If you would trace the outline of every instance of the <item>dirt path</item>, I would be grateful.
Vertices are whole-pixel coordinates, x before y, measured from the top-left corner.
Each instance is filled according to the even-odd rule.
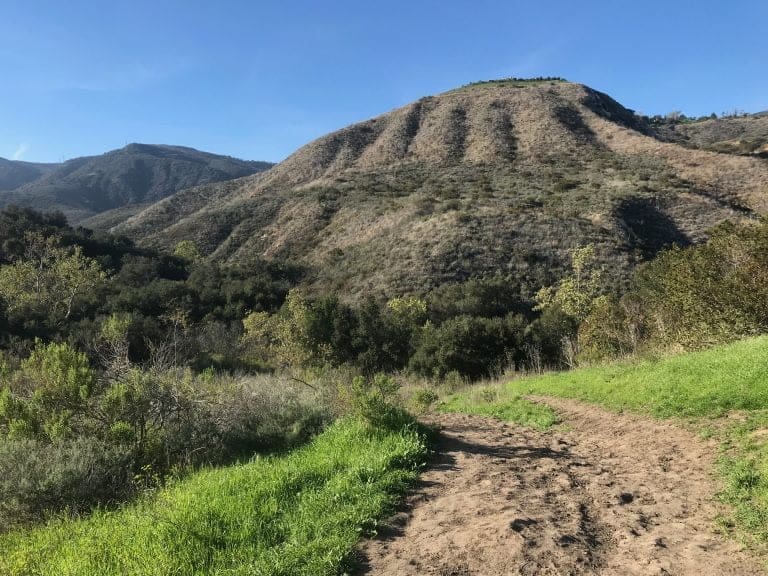
[[[402,512],[378,538],[365,543],[361,550],[366,561],[362,573],[385,575],[493,576],[498,575],[646,575],[747,576],[765,573],[757,562],[734,543],[713,533],[713,519],[718,510],[711,500],[716,488],[711,477],[714,446],[677,427],[635,416],[608,414],[598,408],[572,401],[546,399],[560,414],[567,427],[545,433],[469,415],[441,415],[434,421],[443,427],[439,455]]]

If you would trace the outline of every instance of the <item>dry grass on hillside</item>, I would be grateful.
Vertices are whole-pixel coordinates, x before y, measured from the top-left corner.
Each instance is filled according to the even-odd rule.
[[[618,279],[638,261],[668,244],[701,240],[712,226],[724,220],[747,218],[765,209],[768,196],[768,161],[691,149],[654,138],[652,128],[605,95],[576,84],[543,82],[519,87],[491,82],[423,99],[373,119],[342,129],[310,143],[265,174],[225,184],[190,189],[144,211],[119,228],[151,244],[168,246],[189,237],[215,258],[239,260],[251,254],[295,259],[311,267],[313,284],[353,298],[371,291],[392,294],[423,291],[440,284],[477,275],[504,274],[530,289],[554,279],[564,267],[569,249],[588,242],[595,243],[604,263]]]

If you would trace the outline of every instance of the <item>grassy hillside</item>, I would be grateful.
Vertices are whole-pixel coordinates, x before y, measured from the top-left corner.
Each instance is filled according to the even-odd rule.
[[[161,491],[157,496],[115,512],[98,512],[79,521],[52,521],[45,527],[0,536],[0,573],[14,576],[55,575],[206,575],[211,574],[287,576],[337,574],[351,559],[350,555],[362,532],[374,530],[377,520],[390,511],[398,495],[414,480],[427,452],[423,439],[413,428],[391,433],[374,429],[349,418],[334,425],[308,445],[286,456],[256,459],[241,465],[204,471]]]
[[[524,394],[544,394],[572,398],[600,404],[614,410],[632,410],[646,412],[658,417],[719,417],[733,410],[753,410],[768,409],[768,364],[764,361],[768,350],[768,337],[761,337],[699,352],[637,362],[619,363],[519,380],[509,383],[509,390]]]
[[[570,248],[595,243],[602,263],[618,278],[666,245],[698,242],[719,221],[753,218],[768,202],[768,165],[763,160],[696,150],[657,138],[652,126],[606,95],[579,84],[550,80],[485,82],[425,98],[372,119],[344,128],[311,142],[266,173],[243,180],[185,190],[136,214],[116,229],[152,246],[172,246],[182,239],[193,239],[204,253],[217,260],[242,261],[250,256],[294,258],[312,270],[311,281],[317,290],[333,290],[352,300],[372,291],[394,295],[424,292],[438,285],[490,274],[504,274],[524,290],[532,291],[560,276]]]
[[[636,362],[624,362],[515,380],[500,387],[477,388],[449,397],[443,405],[444,410],[485,414],[529,424],[545,424],[554,422],[553,418],[538,412],[547,408],[526,406],[525,395],[545,395],[576,399],[600,405],[615,411],[630,410],[662,418],[684,418],[704,435],[717,438],[721,444],[720,472],[723,480],[722,499],[734,506],[734,518],[722,520],[726,528],[732,522],[762,545],[768,543],[768,444],[765,433],[768,427],[768,337],[762,336],[703,351]]]

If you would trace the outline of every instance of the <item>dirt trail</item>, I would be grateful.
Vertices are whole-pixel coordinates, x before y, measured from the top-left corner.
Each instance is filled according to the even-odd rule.
[[[365,543],[361,549],[365,562],[362,573],[385,575],[495,576],[500,575],[648,575],[745,576],[765,574],[759,563],[734,543],[713,533],[713,519],[718,511],[711,499],[716,489],[711,475],[714,447],[678,427],[636,416],[609,414],[598,408],[573,401],[546,399],[560,414],[566,426],[546,433],[479,417],[457,414],[437,416],[434,422],[442,427],[439,456],[401,512],[378,538]]]

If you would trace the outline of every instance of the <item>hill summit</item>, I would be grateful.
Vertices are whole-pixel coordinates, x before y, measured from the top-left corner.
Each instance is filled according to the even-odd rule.
[[[536,81],[509,80],[478,83],[419,100],[401,108],[321,137],[262,174],[182,191],[142,211],[117,228],[149,244],[170,246],[183,239],[192,239],[211,258],[238,261],[250,256],[294,258],[311,268],[313,284],[354,298],[371,290],[388,294],[422,292],[444,283],[493,274],[507,276],[529,291],[557,277],[573,247],[591,242],[617,278],[665,246],[699,241],[718,222],[755,217],[768,207],[768,163],[765,159],[694,149],[669,132],[664,132],[601,92],[579,84],[547,79]]]

